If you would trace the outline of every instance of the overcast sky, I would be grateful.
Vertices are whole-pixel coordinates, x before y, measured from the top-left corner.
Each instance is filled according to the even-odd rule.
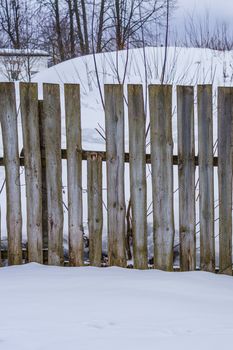
[[[177,8],[173,15],[173,25],[171,28],[173,32],[174,27],[176,30],[175,38],[183,38],[184,32],[184,23],[187,19],[190,14],[195,20],[200,22],[201,18],[204,18],[208,12],[209,19],[211,24],[216,24],[216,22],[223,23],[223,22],[228,23],[229,29],[233,30],[233,0],[177,0]]]
[[[177,14],[176,16],[181,17],[185,15],[185,13],[194,11],[195,13],[200,14],[204,13],[207,11],[209,12],[210,16],[219,20],[224,20],[233,22],[233,0],[177,0],[178,9]]]

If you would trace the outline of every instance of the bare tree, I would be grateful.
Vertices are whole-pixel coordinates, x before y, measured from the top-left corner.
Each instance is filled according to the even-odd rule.
[[[172,4],[175,0],[132,0],[36,0],[32,1],[29,0],[0,0],[0,27],[6,47],[30,49],[43,49],[49,52],[52,58],[52,62],[55,64],[73,57],[106,51],[119,50],[134,47],[142,47],[149,44],[155,44],[154,36],[157,26],[163,26],[166,18],[167,10],[167,4],[169,1],[169,10],[171,13]],[[141,31],[143,27],[144,41],[141,40]]]
[[[74,10],[76,19],[77,27],[77,33],[79,40],[81,54],[88,54],[90,53],[89,48],[89,39],[90,41],[89,35],[88,20],[87,11],[86,9],[87,5],[85,0],[80,0],[80,5],[78,0],[73,0]],[[92,4],[89,4],[90,8]]]
[[[75,39],[74,22],[74,12],[72,0],[66,0],[68,6],[69,20],[69,25],[70,29],[69,33],[70,43],[70,50],[71,58],[75,57]]]
[[[229,27],[228,23],[222,22],[211,22],[210,18],[208,13],[201,17],[197,17],[193,14],[188,14],[185,23],[185,38],[183,41],[183,45],[187,47],[207,48],[217,50],[224,51],[228,51],[233,49],[233,34]]]
[[[65,58],[64,47],[63,43],[62,32],[61,28],[60,15],[59,0],[51,0],[51,3],[52,9],[54,12],[55,25],[59,52],[61,60],[62,62]]]
[[[20,1],[18,0],[0,0],[0,22],[2,31],[6,34],[8,44],[12,47],[16,49],[20,49],[21,47],[21,40],[20,33],[21,35],[22,26],[23,14],[21,10]]]
[[[106,9],[107,9],[106,4],[106,0],[101,0],[100,3],[100,7],[98,19],[98,26],[97,35],[96,52],[98,53],[102,51],[103,45],[103,40],[104,28]]]
[[[113,25],[115,32],[115,41],[116,49],[119,50],[125,49],[128,42],[130,46],[141,46],[137,44],[140,43],[140,31],[142,27],[146,27],[151,25],[151,23],[155,24],[163,19],[166,14],[166,6],[167,2],[164,0],[157,0],[153,1],[147,0],[133,0],[129,1],[125,0],[115,0],[114,8],[113,6],[112,11],[112,17]],[[146,37],[145,40],[146,43]]]

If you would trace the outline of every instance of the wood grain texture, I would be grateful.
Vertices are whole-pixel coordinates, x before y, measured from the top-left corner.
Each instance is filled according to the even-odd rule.
[[[38,107],[39,129],[40,139],[41,161],[41,170],[42,192],[42,231],[43,253],[43,260],[44,264],[48,264],[48,254],[45,254],[45,250],[48,249],[48,218],[47,197],[47,192],[46,173],[46,169],[45,148],[45,136],[44,113],[43,100],[39,100],[38,103]]]
[[[25,170],[27,215],[27,228],[28,250],[28,258],[29,262],[34,262],[43,263],[42,242],[42,191],[41,168],[40,138],[39,131],[38,104],[38,89],[37,84],[27,83],[20,83],[20,101],[23,137],[23,141],[25,164]]]
[[[3,146],[5,167],[6,181],[7,219],[8,250],[8,265],[22,264],[22,248],[21,244],[22,240],[22,224],[21,201],[19,158],[18,141],[17,118],[16,106],[15,89],[14,83],[0,83],[0,117],[2,132]]]
[[[88,220],[89,242],[89,254],[90,264],[93,266],[101,266],[102,254],[102,240],[103,218],[103,210],[102,187],[102,161],[101,157],[93,153],[94,154],[89,155],[87,162],[87,184],[88,206]]]
[[[141,85],[128,85],[128,107],[129,129],[129,150],[130,172],[130,194],[132,209],[132,221],[133,243],[133,248],[134,268],[139,269],[148,269],[147,254],[147,213],[146,190],[146,163],[145,156],[146,152],[145,133],[145,119],[143,95],[143,89]]]
[[[177,104],[178,148],[178,156],[179,198],[179,214],[180,236],[180,265],[182,271],[195,270],[196,266],[196,255],[195,222],[195,159],[194,136],[194,91],[193,87],[185,86],[177,86]]]
[[[213,163],[213,132],[212,89],[212,85],[200,85],[197,90],[198,102],[198,142],[199,164],[199,192],[200,198],[199,202],[200,218],[200,260],[201,270],[212,272],[215,271],[215,249],[214,226],[214,186]]]
[[[126,266],[125,239],[126,230],[125,215],[125,202],[124,179],[124,114],[123,91],[123,85],[105,85],[104,89],[105,95],[105,117],[106,139],[107,178],[107,195],[108,217],[108,251],[109,265],[114,265],[124,267]]]
[[[59,265],[63,264],[63,214],[62,191],[62,175],[61,152],[61,122],[60,99],[60,94],[59,85],[53,84],[43,84],[44,108],[45,144],[46,170],[47,194],[48,220],[48,264],[53,265]]]
[[[152,175],[153,207],[153,220],[154,242],[154,267],[158,269],[169,271],[173,271],[173,255],[174,233],[173,191],[173,150],[172,127],[172,87],[164,85],[151,85],[149,88],[149,96],[151,135],[151,153]]]
[[[67,149],[67,165],[68,187],[68,206],[69,244],[69,258],[71,266],[81,266],[83,263],[83,219],[82,196],[82,157],[81,153],[82,148],[81,139],[81,122],[80,99],[80,89],[79,85],[71,84],[65,84],[65,99],[66,127]]]
[[[232,134],[233,110],[233,88],[224,88],[222,87],[218,89],[218,157],[219,162],[218,169],[219,202],[219,272],[225,274],[232,275],[232,164],[232,147],[233,143]]]

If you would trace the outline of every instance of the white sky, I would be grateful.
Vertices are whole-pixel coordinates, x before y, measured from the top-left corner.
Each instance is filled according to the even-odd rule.
[[[194,12],[195,13],[199,14],[203,14],[207,12],[208,10],[210,16],[214,19],[222,21],[228,21],[233,23],[233,0],[177,0],[177,4],[178,8],[176,15],[177,19],[178,18],[185,16],[185,14]]]
[[[223,23],[227,23],[229,29],[233,31],[233,0],[177,0],[177,8],[173,15],[173,27],[175,38],[182,38],[184,34],[185,21],[188,21],[188,16],[193,16],[191,17],[199,23],[202,18],[204,18],[208,13],[210,24],[215,25],[217,21],[219,24]]]

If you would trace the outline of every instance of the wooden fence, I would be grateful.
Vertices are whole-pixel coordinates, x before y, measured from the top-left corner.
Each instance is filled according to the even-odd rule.
[[[173,155],[172,124],[172,86],[149,85],[150,132],[151,154],[146,154],[146,119],[144,111],[143,88],[139,85],[128,85],[129,153],[125,153],[124,144],[124,94],[122,85],[104,85],[105,109],[106,152],[86,151],[82,149],[81,136],[80,85],[64,84],[67,150],[61,150],[61,114],[59,85],[51,84],[43,84],[44,101],[38,101],[38,88],[36,83],[20,83],[20,103],[23,138],[23,154],[19,155],[18,142],[15,87],[13,83],[0,83],[0,115],[4,153],[4,158],[0,159],[0,165],[5,166],[6,182],[8,248],[8,264],[18,264],[22,263],[22,220],[20,182],[20,165],[25,167],[27,206],[27,237],[28,241],[27,256],[28,262],[44,263],[46,259],[51,266],[64,264],[63,249],[62,158],[67,160],[69,247],[69,265],[74,266],[83,265],[82,168],[82,160],[87,160],[88,221],[90,244],[90,265],[101,266],[103,217],[102,198],[102,162],[106,160],[107,178],[108,260],[108,264],[126,267],[126,216],[124,178],[124,166],[127,161],[130,165],[130,196],[132,211],[133,248],[134,268],[144,269],[148,268],[147,238],[147,214],[146,163],[151,163],[153,209],[154,267],[159,269],[173,271],[174,221],[173,194],[173,165],[178,165],[179,193],[180,270],[184,271],[196,269],[195,176],[195,167],[199,164],[200,204],[200,249],[201,269],[207,271],[215,271],[214,196],[213,166],[218,166],[219,208],[219,243],[220,247],[219,272],[232,275],[232,162],[233,88],[218,88],[218,157],[213,156],[213,122],[212,89],[210,85],[197,86],[199,156],[195,156],[194,127],[194,88],[189,86],[177,86],[177,97],[178,155]]]

